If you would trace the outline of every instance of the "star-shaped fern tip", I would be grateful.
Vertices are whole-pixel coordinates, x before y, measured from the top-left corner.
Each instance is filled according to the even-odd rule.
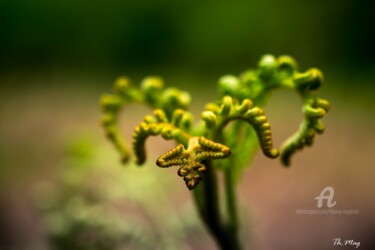
[[[203,177],[204,172],[206,172],[207,168],[202,162],[215,159],[223,159],[229,157],[231,153],[230,149],[226,146],[212,141],[203,137],[194,137],[189,140],[189,144],[187,149],[181,144],[166,153],[158,158],[156,164],[160,167],[165,168],[173,166],[180,166],[178,173],[179,176],[183,177],[187,187],[191,190],[195,188]]]

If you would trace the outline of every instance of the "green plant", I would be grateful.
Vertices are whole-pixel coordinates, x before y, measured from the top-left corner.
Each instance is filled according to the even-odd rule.
[[[190,94],[175,88],[164,88],[162,80],[156,77],[145,78],[142,82],[140,88],[133,87],[127,77],[121,77],[116,80],[113,94],[102,96],[101,105],[103,112],[102,123],[109,139],[116,147],[120,153],[124,163],[129,161],[130,152],[118,129],[117,120],[120,110],[129,103],[134,102],[144,103],[154,109],[153,115],[149,115],[135,128],[132,143],[136,164],[141,165],[146,161],[145,142],[149,136],[161,136],[166,140],[175,140],[177,146],[158,158],[155,165],[164,168],[179,166],[178,175],[183,177],[187,187],[193,191],[195,204],[202,219],[222,249],[240,249],[241,245],[238,237],[239,225],[237,210],[236,188],[239,177],[254,155],[259,144],[265,156],[276,159],[279,155],[283,166],[289,166],[292,155],[306,146],[312,146],[315,135],[323,133],[324,129],[321,120],[329,110],[328,101],[315,97],[312,92],[322,86],[323,76],[319,70],[313,68],[301,73],[297,68],[297,64],[294,59],[288,56],[275,57],[271,55],[266,55],[261,58],[257,69],[246,71],[239,76],[227,75],[219,79],[219,96],[217,100],[207,104],[201,115],[202,122],[193,124],[193,115],[187,111],[190,101]],[[270,123],[261,107],[266,104],[272,91],[280,88],[286,88],[298,93],[303,102],[303,120],[297,132],[287,139],[282,145],[280,151],[273,148]],[[219,194],[217,179],[218,171],[224,174],[225,196]],[[225,197],[226,208],[224,212],[220,210],[220,197]]]

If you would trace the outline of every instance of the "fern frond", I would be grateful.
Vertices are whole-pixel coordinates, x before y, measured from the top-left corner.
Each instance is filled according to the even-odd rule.
[[[303,111],[305,116],[303,121],[299,129],[296,133],[286,140],[284,144],[281,147],[281,162],[286,166],[290,166],[290,160],[293,154],[302,149],[306,146],[311,146],[314,141],[315,134],[321,134],[324,132],[324,128],[323,124],[319,119],[323,118],[328,111],[330,107],[328,101],[321,99],[310,99],[304,107]]]
[[[182,117],[184,117],[187,112],[180,110],[176,110],[172,117],[181,116],[181,119],[174,120],[174,124],[169,121],[164,111],[160,109],[154,110],[153,116],[146,116],[143,122],[136,127],[134,131],[133,138],[133,147],[134,153],[136,157],[136,164],[141,165],[145,162],[146,158],[145,147],[145,142],[149,136],[156,136],[160,135],[166,140],[174,140],[178,143],[184,144],[186,145],[190,137],[188,133],[183,130],[187,126],[182,122]]]
[[[264,154],[268,157],[272,158],[276,158],[279,154],[277,149],[273,148],[271,129],[270,125],[262,109],[258,107],[253,107],[252,101],[248,99],[244,99],[241,104],[236,103],[235,100],[228,96],[225,96],[222,100],[221,104],[218,110],[215,106],[207,107],[212,110],[207,110],[202,113],[202,118],[206,125],[207,129],[212,129],[215,131],[214,134],[220,134],[225,126],[232,121],[239,120],[244,121],[252,126],[256,132],[262,150]]]
[[[164,89],[164,85],[163,80],[159,77],[147,77],[143,79],[139,88],[132,86],[130,79],[126,77],[120,77],[114,82],[113,94],[106,94],[101,97],[100,103],[103,113],[101,120],[102,125],[110,142],[114,145],[119,152],[123,163],[127,163],[130,157],[130,152],[122,135],[118,126],[118,117],[122,109],[128,104],[136,102],[143,103],[152,108],[161,108],[166,111],[163,118],[156,113],[154,118],[149,117],[144,120],[157,118],[158,122],[166,121],[168,117],[177,109],[187,109],[190,103],[190,97],[188,93],[175,88],[170,88]],[[186,116],[184,120],[184,128],[188,128],[190,124]]]
[[[203,174],[207,169],[203,162],[216,159],[223,159],[229,157],[231,153],[230,149],[224,145],[217,143],[203,137],[192,137],[189,141],[187,149],[181,144],[167,152],[167,153],[159,157],[156,162],[158,166],[164,168],[174,166],[181,166],[178,171],[178,175],[184,178],[186,185],[190,190],[196,187],[203,178]]]

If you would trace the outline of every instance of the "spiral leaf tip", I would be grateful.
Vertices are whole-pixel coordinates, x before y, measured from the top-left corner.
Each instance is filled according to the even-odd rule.
[[[205,161],[217,159],[223,159],[229,157],[231,153],[230,149],[224,145],[217,143],[203,137],[194,137],[189,140],[189,143],[187,149],[181,144],[166,153],[158,158],[156,162],[157,165],[162,168],[174,166],[180,166],[178,173],[179,176],[183,177],[185,183],[189,190],[193,189],[198,185],[207,169],[203,162]]]

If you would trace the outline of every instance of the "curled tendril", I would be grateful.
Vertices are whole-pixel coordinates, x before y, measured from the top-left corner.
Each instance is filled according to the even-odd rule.
[[[299,90],[303,92],[310,91],[318,89],[321,85],[323,81],[323,76],[319,69],[313,68],[311,69],[310,69],[304,73],[297,73],[294,77],[295,87]]]
[[[108,138],[117,149],[119,151],[123,163],[127,163],[130,157],[130,152],[119,130],[117,122],[120,111],[128,104],[136,102],[144,103],[152,108],[161,108],[165,111],[167,116],[171,116],[176,109],[181,109],[186,110],[190,103],[190,95],[186,92],[180,90],[176,88],[170,88],[164,89],[164,85],[163,80],[159,77],[147,77],[143,79],[139,88],[132,86],[130,79],[126,77],[120,77],[114,82],[113,94],[106,94],[101,97],[100,104],[102,108],[103,114],[101,119],[101,123],[105,131]],[[187,118],[185,126],[189,126],[188,120]]]
[[[220,78],[218,84],[221,96],[229,95],[238,100],[242,100],[247,98],[253,100],[256,105],[264,105],[271,91],[278,88],[286,88],[302,92],[307,92],[315,90],[321,86],[323,79],[322,73],[318,69],[314,68],[310,69],[305,72],[299,72],[297,63],[292,57],[286,56],[281,56],[277,58],[271,55],[265,55],[260,59],[257,70],[247,70],[239,76],[227,75]]]
[[[105,130],[108,139],[112,142],[119,152],[121,156],[122,162],[125,163],[129,160],[130,154],[128,148],[119,131],[117,124],[118,115],[122,108],[127,102],[138,101],[141,99],[141,92],[131,86],[130,81],[127,77],[120,77],[115,81],[114,88],[114,94],[107,94],[102,96],[100,102],[101,108],[102,106],[103,115],[101,119],[101,123]]]
[[[279,154],[278,150],[273,148],[271,130],[269,122],[268,122],[263,110],[258,107],[254,107],[252,101],[249,99],[244,99],[241,104],[237,104],[230,96],[225,96],[222,100],[221,105],[210,104],[206,106],[206,110],[202,114],[202,118],[206,125],[207,129],[217,131],[213,133],[221,133],[223,129],[229,122],[237,120],[241,120],[246,122],[252,126],[256,132],[258,137],[261,148],[264,154],[268,157],[272,158],[276,158]]]
[[[290,158],[298,149],[302,149],[306,145],[311,145],[314,135],[322,130],[323,126],[319,119],[325,115],[329,108],[329,102],[312,97],[312,92],[318,89],[323,84],[323,76],[320,70],[312,68],[304,72],[299,72],[297,63],[291,56],[281,56],[277,58],[271,55],[264,55],[258,63],[258,68],[254,70],[250,70],[246,71],[238,77],[230,75],[220,78],[218,85],[221,96],[229,95],[238,100],[251,99],[255,105],[264,105],[269,97],[272,90],[280,88],[286,88],[299,93],[304,103],[303,110],[305,115],[298,131],[288,139],[282,146],[281,161],[286,166],[290,164]],[[204,114],[207,126],[212,127],[215,119],[211,113]],[[209,109],[216,114],[218,109],[212,105]]]
[[[328,101],[321,99],[310,99],[304,107],[304,119],[298,131],[285,141],[281,148],[281,159],[282,163],[286,166],[290,166],[290,158],[296,151],[301,150],[306,146],[312,146],[315,134],[321,134],[324,132],[324,128],[323,124],[319,119],[323,118],[328,111],[330,107]]]
[[[191,136],[183,130],[190,127],[192,117],[190,114],[180,109],[174,111],[172,116],[172,120],[170,123],[165,112],[160,109],[154,110],[153,116],[146,116],[143,122],[141,123],[135,128],[133,136],[133,147],[134,153],[136,157],[136,164],[141,165],[145,162],[146,158],[145,147],[145,142],[149,136],[156,136],[160,135],[166,140],[170,140],[174,139],[177,143],[186,144]]]
[[[207,168],[202,162],[215,159],[223,159],[229,157],[231,153],[230,149],[224,145],[217,143],[203,137],[192,137],[189,141],[187,149],[181,144],[174,148],[158,158],[156,163],[159,167],[164,168],[175,166],[180,166],[178,171],[178,175],[184,178],[186,185],[190,190],[196,187],[199,183],[203,176],[204,172],[206,172]]]

